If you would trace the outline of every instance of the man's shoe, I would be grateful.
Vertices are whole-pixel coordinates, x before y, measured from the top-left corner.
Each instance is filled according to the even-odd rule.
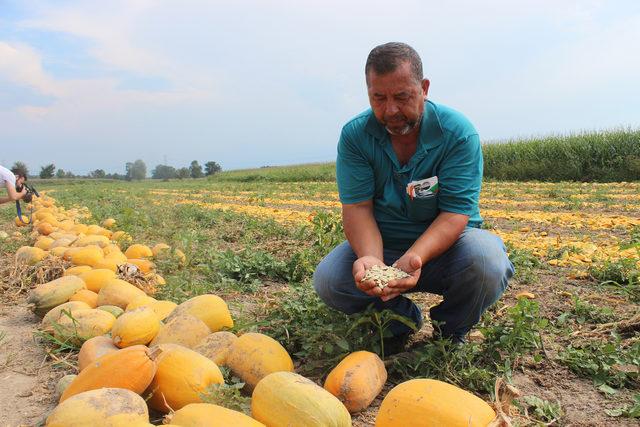
[[[411,336],[414,332],[407,332],[402,334],[396,335],[383,339],[384,350],[384,356],[387,357],[391,355],[397,354],[404,351]]]

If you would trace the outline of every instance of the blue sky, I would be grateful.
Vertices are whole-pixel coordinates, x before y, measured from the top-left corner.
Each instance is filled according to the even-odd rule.
[[[371,48],[386,41],[405,41],[422,55],[426,77],[431,80],[430,99],[458,109],[472,120],[484,141],[640,125],[640,1],[449,1],[332,1],[154,1],[150,0],[72,1],[0,0],[0,164],[9,164],[24,159],[34,172],[48,162],[80,174],[97,168],[123,173],[125,163],[141,157],[150,169],[162,162],[181,167],[196,159],[203,163],[212,159],[228,169],[334,160],[339,129],[348,119],[368,107],[363,72],[364,63]]]

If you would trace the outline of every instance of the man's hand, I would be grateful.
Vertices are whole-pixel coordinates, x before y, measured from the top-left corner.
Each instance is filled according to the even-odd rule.
[[[419,255],[412,252],[407,252],[392,265],[410,275],[410,277],[390,281],[386,287],[381,291],[381,299],[386,302],[411,289],[416,286],[421,273],[422,261]]]
[[[352,271],[355,282],[358,289],[371,296],[381,296],[382,290],[377,286],[373,280],[362,281],[365,275],[366,270],[367,270],[375,265],[385,266],[384,262],[373,256],[366,256],[359,258],[354,262]]]

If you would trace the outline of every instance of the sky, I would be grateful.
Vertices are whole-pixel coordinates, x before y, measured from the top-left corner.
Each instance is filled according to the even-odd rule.
[[[364,78],[364,64],[371,48],[389,41],[402,41],[414,47],[422,57],[426,77],[431,80],[430,99],[461,111],[473,122],[484,142],[623,127],[640,127],[640,2],[636,0],[582,1],[516,0],[404,1],[320,1],[112,0],[108,1],[24,0],[0,0],[0,163],[8,167],[16,160],[26,161],[32,173],[48,163],[81,175],[97,168],[124,174],[125,162],[143,159],[149,171],[158,164],[186,167],[193,160],[218,162],[224,170],[334,160],[340,129],[347,120],[369,107]]]

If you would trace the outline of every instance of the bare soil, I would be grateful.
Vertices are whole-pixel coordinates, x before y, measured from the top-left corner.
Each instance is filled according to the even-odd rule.
[[[32,426],[41,424],[49,412],[55,405],[55,399],[53,393],[57,379],[65,374],[61,370],[55,369],[48,359],[43,346],[39,345],[32,336],[40,320],[23,305],[9,304],[3,303],[0,307],[0,334],[5,333],[0,345],[0,425],[9,427],[20,426]]]

